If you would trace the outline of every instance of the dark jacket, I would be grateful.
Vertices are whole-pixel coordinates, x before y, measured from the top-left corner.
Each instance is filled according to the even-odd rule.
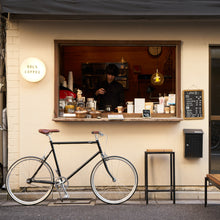
[[[99,86],[98,89],[100,88],[104,88],[106,92],[105,93],[104,95],[99,95],[95,97],[97,100],[98,108],[101,110],[105,110],[106,105],[111,105],[112,112],[116,110],[114,109],[118,106],[124,106],[125,102],[124,97],[124,90],[122,85],[116,81],[115,80],[109,84],[107,81],[102,82]]]

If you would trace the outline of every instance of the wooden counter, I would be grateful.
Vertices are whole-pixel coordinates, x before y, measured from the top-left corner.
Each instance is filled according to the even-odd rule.
[[[58,122],[109,122],[116,121],[127,122],[131,121],[136,122],[154,122],[152,121],[177,122],[182,121],[182,118],[179,118],[175,117],[175,114],[153,114],[152,113],[151,118],[143,118],[141,113],[130,113],[132,114],[127,113],[123,113],[123,115],[124,119],[108,119],[108,115],[118,115],[118,113],[111,112],[109,113],[106,112],[101,114],[101,118],[85,118],[67,117],[63,117],[53,118],[53,121]]]

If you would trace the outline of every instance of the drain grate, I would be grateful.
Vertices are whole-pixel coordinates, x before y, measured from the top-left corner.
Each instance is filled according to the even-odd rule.
[[[69,198],[67,199],[63,199],[62,201],[59,199],[55,200],[49,204],[50,206],[55,205],[53,206],[60,205],[95,205],[95,200],[90,198]]]

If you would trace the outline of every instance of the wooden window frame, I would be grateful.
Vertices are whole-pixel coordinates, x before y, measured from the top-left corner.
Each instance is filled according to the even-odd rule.
[[[60,47],[63,46],[175,46],[176,48],[176,118],[181,118],[181,41],[177,40],[178,41],[146,41],[126,40],[122,40],[124,41],[118,40],[55,40],[54,43],[55,52],[54,61],[55,66],[54,77],[54,121],[58,121],[59,116],[59,76],[58,78],[60,71]],[[74,118],[70,120],[74,121]]]

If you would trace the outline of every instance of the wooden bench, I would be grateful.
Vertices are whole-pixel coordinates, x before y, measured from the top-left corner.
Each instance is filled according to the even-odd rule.
[[[213,185],[219,189],[220,189],[220,174],[207,174],[207,176],[205,178],[205,208],[207,205],[207,183],[208,181]]]

